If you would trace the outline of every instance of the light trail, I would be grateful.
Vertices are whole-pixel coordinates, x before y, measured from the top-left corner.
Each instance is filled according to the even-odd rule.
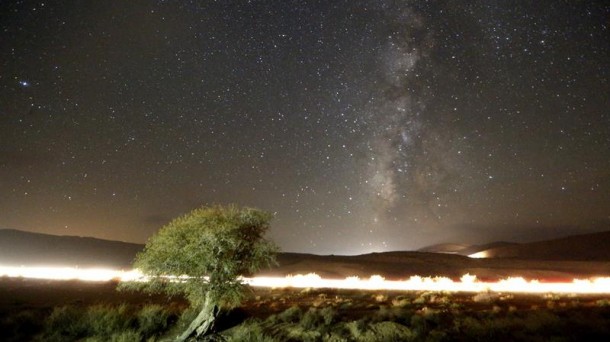
[[[49,280],[70,280],[93,281],[108,281],[113,280],[134,281],[142,278],[142,274],[136,270],[125,271],[102,268],[86,268],[62,267],[50,267],[36,266],[32,267],[16,266],[0,266],[0,276],[16,278],[46,279]]]
[[[343,279],[328,279],[312,274],[281,277],[262,277],[242,278],[243,282],[255,287],[274,288],[318,288],[364,290],[422,291],[470,292],[526,293],[542,294],[546,293],[569,294],[610,294],[610,277],[600,277],[588,279],[575,279],[571,282],[543,282],[536,280],[526,280],[520,277],[513,277],[500,280],[496,282],[484,282],[471,275],[464,275],[458,282],[446,277],[427,277],[413,276],[406,280],[387,280],[380,276],[373,276],[367,279],[355,277],[350,277]],[[125,271],[99,268],[91,268],[85,269],[65,267],[20,267],[0,266],[0,276],[56,280],[107,281],[113,280],[130,281],[146,281],[146,277],[136,270]]]
[[[321,288],[344,289],[375,290],[416,291],[479,292],[526,293],[589,294],[610,294],[610,277],[603,277],[588,279],[575,279],[571,282],[541,282],[537,280],[528,281],[520,277],[513,277],[500,280],[496,282],[486,282],[480,281],[474,276],[466,274],[458,282],[446,277],[427,277],[413,276],[406,280],[387,280],[380,276],[373,276],[367,280],[356,277],[349,277],[345,279],[324,279],[315,274],[284,277],[257,277],[244,280],[252,286],[279,288],[291,287],[296,288]]]

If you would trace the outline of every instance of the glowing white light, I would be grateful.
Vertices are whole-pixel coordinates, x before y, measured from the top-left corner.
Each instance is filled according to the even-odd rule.
[[[487,282],[479,281],[474,275],[465,274],[458,282],[446,277],[427,277],[413,276],[406,280],[387,280],[380,276],[373,276],[368,279],[361,279],[357,277],[349,277],[345,279],[325,279],[313,274],[283,277],[265,277],[243,278],[244,282],[252,286],[259,287],[284,288],[321,288],[344,289],[373,290],[416,291],[479,292],[533,293],[593,294],[610,294],[610,277],[603,277],[584,280],[575,279],[571,282],[541,282],[537,280],[528,281],[520,277],[513,277],[494,282]]]
[[[413,276],[406,280],[387,280],[377,274],[365,280],[355,276],[342,279],[333,279],[323,278],[316,274],[312,273],[304,275],[298,275],[283,277],[261,277],[242,278],[243,282],[255,287],[276,288],[317,288],[340,289],[374,290],[413,291],[483,292],[530,293],[587,294],[610,294],[610,277],[601,277],[589,279],[575,279],[571,282],[541,282],[537,280],[529,280],[519,277],[512,277],[493,282],[486,282],[480,281],[473,275],[466,274],[456,281],[446,277],[427,277]],[[58,280],[107,281],[111,280],[132,281],[146,281],[146,277],[136,270],[126,271],[98,268],[84,269],[65,267],[18,267],[0,266],[0,276]],[[171,277],[179,281],[185,277]]]
[[[84,269],[69,267],[22,267],[0,266],[0,276],[55,280],[71,280],[94,281],[106,281],[115,280],[134,281],[143,278],[142,274],[136,270],[125,271],[100,268],[90,268]]]
[[[483,251],[468,255],[469,258],[488,258],[489,256],[487,251]]]

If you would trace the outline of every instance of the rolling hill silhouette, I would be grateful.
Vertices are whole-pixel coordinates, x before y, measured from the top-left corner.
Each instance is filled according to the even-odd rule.
[[[278,267],[261,271],[260,275],[278,275],[303,274],[314,272],[324,277],[343,278],[350,276],[368,277],[377,274],[390,279],[404,279],[412,275],[429,276],[448,276],[456,279],[467,273],[476,275],[482,279],[496,279],[512,276],[521,276],[538,279],[570,279],[574,277],[590,277],[610,274],[610,231],[524,244],[500,243],[472,246],[454,244],[438,245],[428,249],[434,252],[407,251],[385,252],[351,256],[331,255],[318,255],[299,253],[278,253]],[[94,267],[101,267],[129,269],[136,253],[142,250],[145,245],[85,237],[60,236],[5,229],[0,231],[0,265]],[[473,259],[460,253],[483,251],[493,258]],[[452,253],[444,253],[443,248],[448,246]]]
[[[606,261],[610,260],[610,231],[578,235],[548,240],[528,243],[492,246],[485,246],[476,252],[484,252],[488,258],[511,258],[535,260],[564,260],[587,261]]]
[[[0,264],[17,266],[21,265],[28,266],[36,265],[41,266],[97,267],[129,268],[137,252],[141,251],[145,245],[86,237],[68,236],[61,236],[28,232],[10,229],[0,229]]]

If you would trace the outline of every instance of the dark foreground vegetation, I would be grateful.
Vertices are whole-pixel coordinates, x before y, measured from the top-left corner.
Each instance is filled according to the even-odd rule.
[[[610,298],[595,296],[464,294],[429,292],[384,292],[321,290],[270,290],[256,289],[240,308],[219,315],[212,334],[205,340],[250,341],[515,341],[610,341]],[[198,312],[189,309],[186,301],[176,298],[171,300],[164,297],[132,296],[111,291],[116,283],[80,284],[76,282],[39,282],[23,280],[1,280],[0,293],[4,298],[0,307],[0,341],[158,341],[170,339],[180,334]],[[62,302],[49,297],[46,305],[43,296],[58,295]],[[66,293],[61,297],[59,287],[66,284]],[[49,286],[58,288],[56,292],[48,291]],[[20,283],[19,291],[14,291]]]

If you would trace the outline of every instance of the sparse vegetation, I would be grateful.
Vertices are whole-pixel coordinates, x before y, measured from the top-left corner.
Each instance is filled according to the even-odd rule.
[[[41,341],[74,341],[78,340],[95,341],[150,341],[166,332],[171,322],[175,320],[177,313],[172,312],[168,309],[156,304],[146,305],[140,308],[129,306],[124,304],[114,306],[106,305],[95,305],[87,307],[71,306],[55,307],[45,321],[43,332],[37,338]]]
[[[140,335],[150,337],[159,335],[166,331],[170,323],[170,319],[174,317],[163,307],[157,304],[152,304],[143,307],[138,313],[136,317],[138,330],[137,331]]]
[[[384,293],[384,301],[377,301],[378,293],[355,291],[321,290],[311,289],[305,293],[299,290],[271,290],[257,289],[250,298],[243,302],[240,309],[218,318],[216,333],[205,340],[248,341],[260,342],[305,341],[410,341],[498,340],[503,341],[555,340],[559,341],[606,340],[610,337],[610,308],[607,304],[610,298],[602,296],[581,297],[549,295],[500,295],[492,301],[474,301],[474,294],[453,294],[432,292]],[[76,302],[70,305],[33,309],[24,301],[10,312],[4,312],[0,321],[1,341],[158,341],[171,339],[186,328],[198,313],[197,308],[188,307],[185,302],[110,304]],[[548,306],[550,300],[554,305]]]

